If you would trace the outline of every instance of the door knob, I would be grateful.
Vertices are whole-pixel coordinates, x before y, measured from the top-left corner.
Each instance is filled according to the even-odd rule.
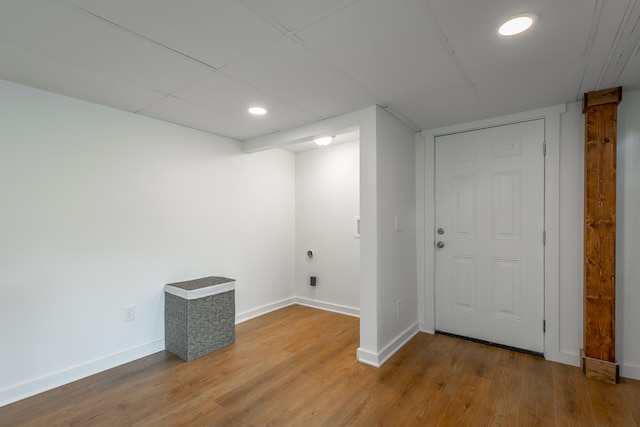
[[[445,246],[444,242],[440,241],[439,240],[436,244],[437,248],[441,248],[440,249],[444,247]]]
[[[439,235],[443,235],[444,234],[444,230],[443,228],[439,228],[438,227],[437,232]]]

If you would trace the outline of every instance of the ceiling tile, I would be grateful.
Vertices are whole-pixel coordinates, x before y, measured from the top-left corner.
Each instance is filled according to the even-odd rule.
[[[324,62],[319,60],[294,41],[286,39],[243,62],[224,70],[225,74],[259,87],[266,92],[274,95],[302,109],[322,117],[330,117],[376,104],[378,100],[369,92],[348,76]]]
[[[175,97],[169,96],[161,101],[140,111],[139,114],[163,120],[196,129],[239,140],[247,139],[259,135],[268,134],[275,131],[257,120],[252,121],[233,114],[222,114],[202,106],[196,105]]]
[[[436,17],[457,57],[473,83],[477,84],[570,60],[583,57],[595,8],[596,0],[543,0],[532,2],[505,0],[484,1],[452,0],[429,0]],[[497,35],[497,28],[507,17],[524,12],[536,13],[540,17],[533,30],[520,36],[505,38]],[[574,78],[580,79],[580,72]]]
[[[638,51],[640,0],[481,0],[183,0],[0,0],[0,78],[129,111],[139,111],[154,117],[242,140],[314,122],[377,102],[413,128],[432,128],[572,101],[581,96],[581,92],[619,84],[627,90],[640,89],[640,68]],[[541,19],[531,33],[509,40],[495,36],[499,20],[524,10],[538,13]],[[264,104],[271,112],[260,118],[246,116],[246,107],[253,102]]]
[[[263,123],[264,127],[274,130],[281,130],[317,121],[321,118],[287,103],[278,98],[265,93],[259,89],[235,80],[224,74],[217,72],[197,83],[175,93],[176,96],[192,104],[201,106],[210,111],[228,115],[237,115],[244,121]],[[268,114],[260,117],[249,116],[245,110],[252,105],[259,105],[268,109]]]
[[[415,123],[419,124],[421,129],[430,129],[478,120],[486,117],[481,104],[473,89],[464,85],[457,87],[431,93],[429,97],[429,101],[427,103],[422,96],[407,100],[404,104],[392,105],[392,108],[400,111],[410,120]]]
[[[401,104],[418,93],[425,96],[434,91],[466,84],[464,78],[455,66],[440,43],[438,34],[428,25],[428,10],[423,0],[362,0],[297,34],[306,44],[355,78],[389,104]]]
[[[90,71],[151,89],[169,93],[186,84],[211,72],[211,68],[177,54],[122,30],[110,24],[65,5],[43,0],[29,0],[17,1],[13,0],[3,3],[3,12],[0,16],[0,41]]]
[[[183,0],[179,1],[163,0],[112,0],[108,1],[98,0],[72,0],[75,4],[121,26],[214,67],[219,68],[250,53],[268,45],[283,34],[273,26],[261,19],[253,12],[235,0]]]
[[[320,17],[330,12],[336,8],[352,0],[325,0],[321,1],[315,0],[239,0],[243,3],[261,15],[277,23],[288,30],[293,30],[307,24]]]
[[[516,75],[508,78],[495,80],[489,83],[477,85],[476,89],[488,117],[494,117],[568,102],[573,99],[579,88],[580,80],[575,76],[580,76],[585,65],[585,58],[576,60],[546,68]]]
[[[163,100],[140,111],[141,114],[173,122],[177,117],[177,123],[236,139],[242,140],[315,122],[320,118],[263,93],[259,90],[245,85],[219,73],[215,73],[207,78]],[[265,106],[269,112],[264,116],[251,116],[245,109],[254,104]]]
[[[78,68],[13,46],[0,43],[0,78],[83,100],[127,111],[134,112],[165,97],[164,93],[159,92]],[[46,69],[46,73],[41,72]]]

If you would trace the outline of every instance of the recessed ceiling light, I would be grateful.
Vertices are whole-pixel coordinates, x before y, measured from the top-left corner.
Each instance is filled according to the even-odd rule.
[[[519,34],[529,29],[536,23],[537,19],[537,15],[529,13],[516,15],[511,17],[498,28],[498,33],[503,36],[511,36]]]
[[[247,110],[250,114],[257,115],[262,115],[266,114],[267,110],[265,108],[256,106],[252,106],[251,108],[250,106]]]
[[[333,136],[328,136],[326,137],[316,138],[314,141],[316,144],[323,147],[328,145],[333,141],[335,137]]]

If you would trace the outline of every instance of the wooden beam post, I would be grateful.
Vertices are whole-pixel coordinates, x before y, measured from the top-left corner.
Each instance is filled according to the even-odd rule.
[[[583,112],[585,116],[585,155],[584,234],[584,338],[581,353],[581,366],[585,376],[595,378],[614,383],[618,383],[619,369],[615,355],[615,264],[616,200],[616,149],[617,127],[617,106],[621,100],[622,91],[620,87],[583,94]]]

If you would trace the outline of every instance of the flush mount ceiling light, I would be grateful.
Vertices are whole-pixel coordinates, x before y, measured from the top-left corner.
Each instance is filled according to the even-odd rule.
[[[332,136],[326,136],[328,137],[323,137],[315,139],[314,142],[318,145],[322,147],[329,145],[334,139],[336,137]]]
[[[262,115],[266,114],[267,110],[265,108],[257,106],[254,106],[247,108],[247,110],[250,114],[255,115]]]
[[[523,14],[519,14],[511,17],[498,28],[498,33],[503,36],[507,37],[516,35],[521,33],[529,29],[536,23],[537,19],[537,15],[529,13],[525,13]]]

